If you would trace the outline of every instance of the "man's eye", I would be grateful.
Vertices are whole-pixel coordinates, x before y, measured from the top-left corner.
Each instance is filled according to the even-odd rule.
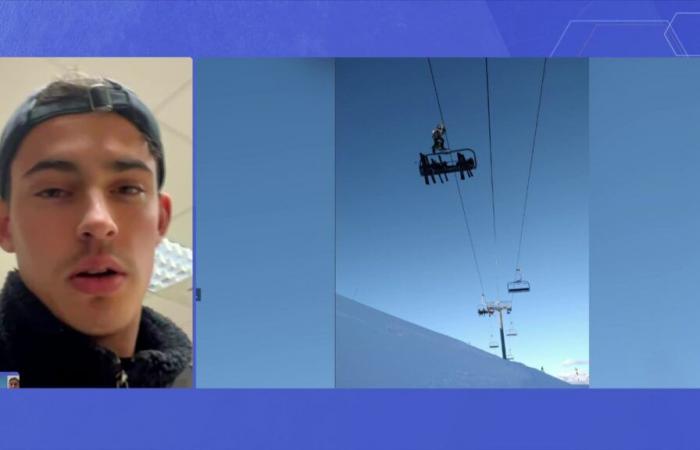
[[[37,193],[36,196],[43,198],[65,198],[70,196],[70,192],[62,189],[56,188],[48,188],[50,189],[45,189]]]
[[[117,193],[128,196],[133,196],[138,195],[144,192],[145,192],[141,187],[130,185],[124,185],[126,186],[121,186],[117,189]]]

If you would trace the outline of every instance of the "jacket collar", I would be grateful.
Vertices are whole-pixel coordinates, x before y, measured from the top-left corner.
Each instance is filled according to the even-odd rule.
[[[9,272],[0,296],[0,370],[19,371],[22,387],[113,387],[119,385],[118,380],[125,381],[131,387],[162,387],[171,385],[177,376],[189,367],[193,347],[187,336],[171,321],[148,307],[143,307],[134,357],[124,361],[108,349],[95,345],[91,338],[62,323],[48,309],[25,285],[17,271]]]

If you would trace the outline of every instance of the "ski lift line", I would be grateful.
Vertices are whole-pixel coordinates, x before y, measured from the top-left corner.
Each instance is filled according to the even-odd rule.
[[[459,181],[454,177],[456,185],[464,220],[473,257],[475,266],[477,273],[480,286],[481,290],[482,300],[484,296],[484,288],[483,281],[480,269],[477,258],[472,236],[464,203]]]
[[[460,201],[460,203],[471,249],[481,289],[482,297],[484,294],[484,288],[483,281],[475,249],[466,211],[460,186],[459,187],[459,182],[455,176],[455,181]],[[444,115],[440,101],[434,73],[432,66],[431,59],[427,57],[427,61],[438,107],[442,124],[445,125]],[[445,139],[449,148],[451,148],[447,135],[445,135]]]
[[[495,194],[493,168],[494,166],[493,162],[491,121],[490,102],[490,86],[489,81],[488,58],[484,58],[485,64],[486,91],[487,107],[488,129],[489,146],[490,168],[491,199],[492,207],[492,219],[495,251],[494,251],[496,266],[496,273],[498,274],[499,270],[497,233],[495,207]],[[497,278],[496,282],[497,290],[497,298],[500,298],[500,289],[499,287],[500,283]]]
[[[434,74],[432,66],[431,59],[427,57],[427,62],[428,64],[432,82],[434,89],[435,95],[440,116],[442,125],[446,125],[443,112],[440,101],[438,91]],[[445,140],[449,149],[451,147],[449,142],[449,138],[445,132]]]
[[[527,183],[525,192],[525,196],[521,224],[520,238],[516,260],[516,272],[520,266],[520,260],[524,229],[529,192],[534,157],[534,153],[536,145],[536,140],[538,132],[538,128],[543,94],[543,87],[546,73],[547,63],[547,58],[544,58],[541,80],[538,104],[532,143],[529,166]]]

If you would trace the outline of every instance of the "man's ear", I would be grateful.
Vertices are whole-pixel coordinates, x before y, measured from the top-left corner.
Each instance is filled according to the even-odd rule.
[[[159,210],[158,231],[161,239],[166,235],[171,219],[172,209],[171,202],[171,198],[168,194],[164,193],[159,193]]]
[[[4,200],[0,200],[0,247],[7,252],[12,253],[16,250],[15,249],[12,239],[10,228],[9,206],[8,202]]]

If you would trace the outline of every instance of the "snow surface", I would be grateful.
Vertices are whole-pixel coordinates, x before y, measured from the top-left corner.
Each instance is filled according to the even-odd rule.
[[[336,387],[341,388],[550,388],[573,387],[566,382],[520,363],[505,360],[488,352],[478,349],[463,342],[416,325],[362,304],[340,295],[336,295]]]

